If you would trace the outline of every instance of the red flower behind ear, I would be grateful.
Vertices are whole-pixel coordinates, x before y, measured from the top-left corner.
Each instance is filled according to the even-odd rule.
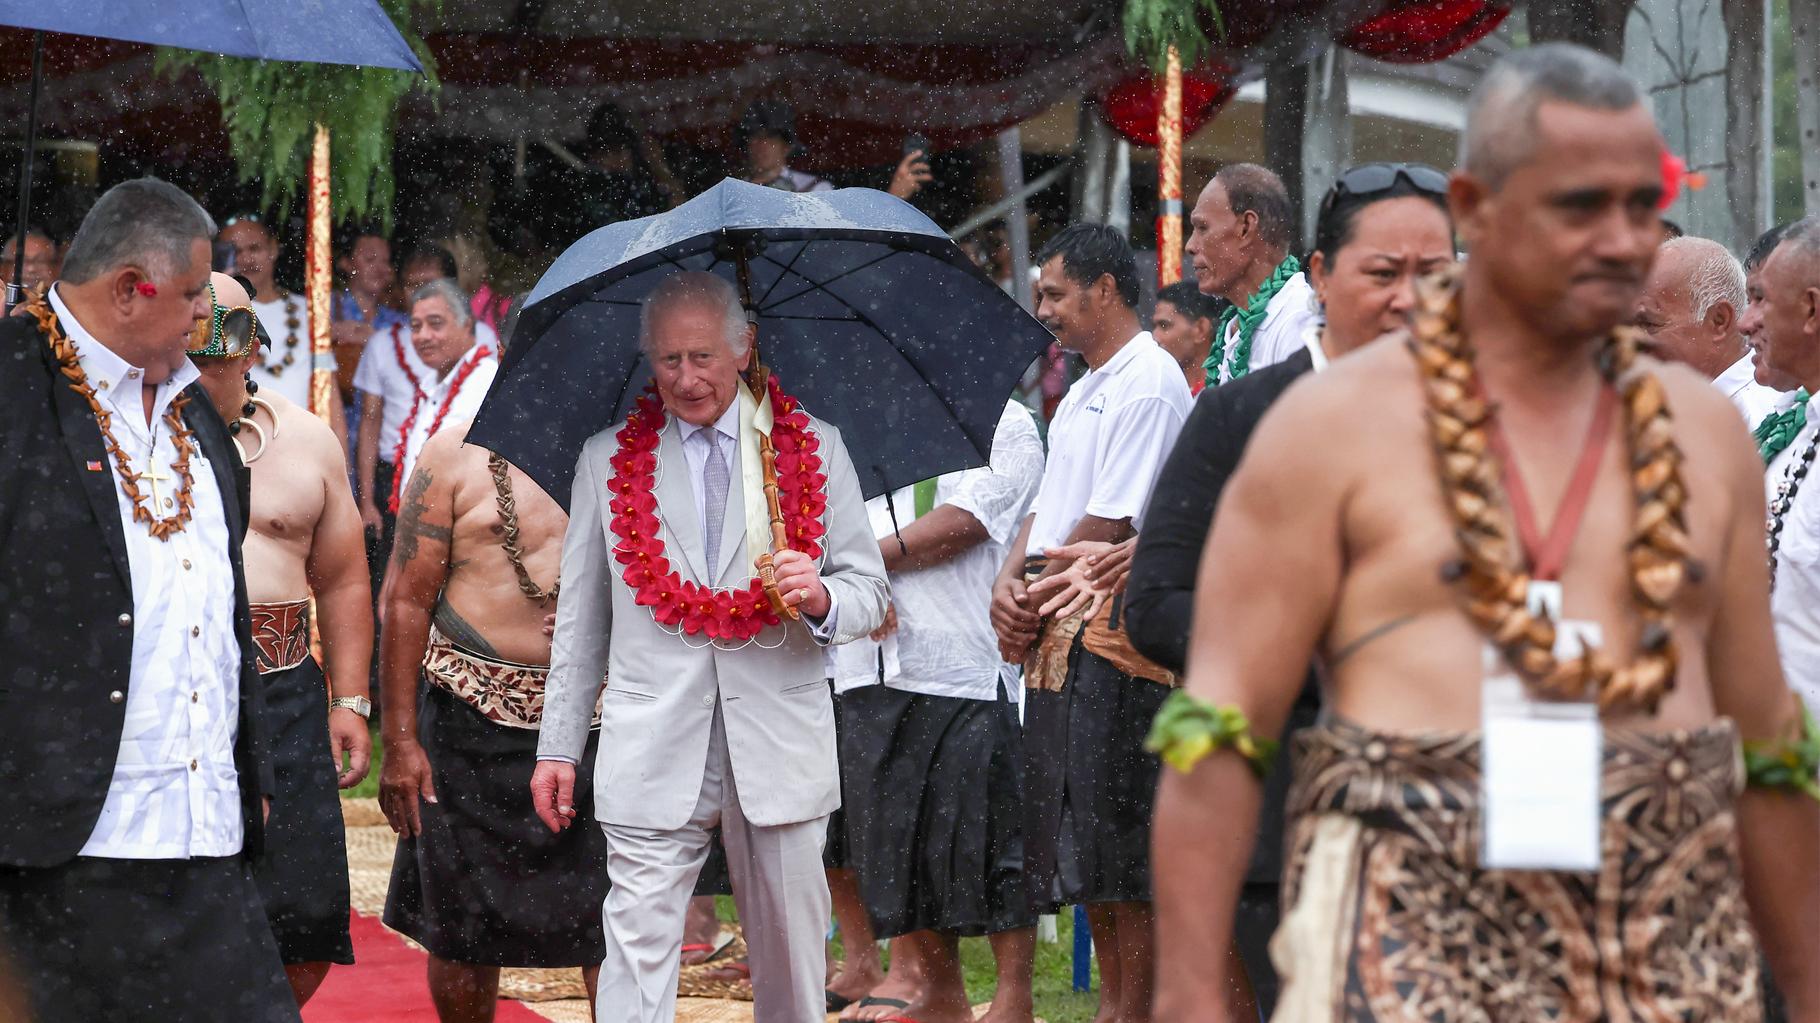
[[[145,297],[153,297],[158,294],[158,290],[155,284],[149,281],[140,281],[136,286],[137,293]]]

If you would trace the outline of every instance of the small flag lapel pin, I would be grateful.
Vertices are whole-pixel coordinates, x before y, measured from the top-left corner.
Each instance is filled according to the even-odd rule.
[[[103,468],[102,461],[90,460],[86,462],[86,470],[93,472],[100,472]]]

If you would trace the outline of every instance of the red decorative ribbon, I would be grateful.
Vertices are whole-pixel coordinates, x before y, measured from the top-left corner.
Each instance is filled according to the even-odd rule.
[[[758,579],[739,590],[719,590],[688,581],[672,570],[655,511],[656,454],[666,414],[653,384],[637,401],[637,408],[618,433],[619,451],[610,459],[615,472],[608,484],[612,532],[619,539],[613,554],[624,567],[622,577],[640,606],[650,607],[656,622],[691,636],[706,633],[711,639],[742,642],[755,638],[765,627],[780,624]],[[775,376],[767,382],[775,417],[771,438],[775,449],[781,508],[790,547],[813,558],[820,557],[827,482],[818,453],[819,442],[798,402],[782,392]]]

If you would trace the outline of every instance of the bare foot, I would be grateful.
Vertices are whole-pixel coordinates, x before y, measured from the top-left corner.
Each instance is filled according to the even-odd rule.
[[[862,965],[851,958],[842,964],[825,985],[827,990],[851,1001],[856,1001],[869,994],[886,982],[886,975],[876,960]]]
[[[873,989],[865,993],[865,997],[843,1011],[840,1018],[845,1023],[857,1021],[877,1021],[910,1014],[909,1006],[916,1004],[926,996],[919,979],[891,973]],[[862,1005],[862,1001],[874,1001],[880,1004]],[[924,1023],[930,1023],[919,1016],[915,1018]]]
[[[882,1015],[867,1017],[873,1019],[900,1019],[914,1020],[918,1023],[973,1023],[973,1014],[963,994],[961,997],[945,1000],[939,1004],[922,998],[911,1000],[908,1006],[901,1008],[873,1007],[869,1011],[882,1013]]]
[[[1033,1004],[1027,999],[995,998],[988,1008],[987,1012],[979,1018],[979,1023],[1035,1023]]]
[[[698,965],[714,957],[722,947],[720,936],[722,929],[712,897],[695,897],[690,900],[684,922],[683,948],[681,963],[685,966]]]

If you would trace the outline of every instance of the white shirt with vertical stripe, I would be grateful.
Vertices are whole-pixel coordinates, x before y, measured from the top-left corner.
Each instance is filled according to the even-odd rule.
[[[238,719],[240,651],[235,631],[235,592],[223,500],[211,464],[196,444],[189,459],[194,513],[184,529],[161,542],[133,517],[133,504],[121,489],[111,455],[85,469],[107,474],[121,516],[133,590],[132,659],[125,696],[125,719],[112,776],[96,828],[78,855],[103,858],[158,859],[229,856],[240,852],[244,838],[238,778],[233,755]],[[111,414],[111,430],[133,470],[171,476],[167,481],[142,481],[139,488],[155,518],[166,518],[176,512],[176,448],[164,416],[174,398],[200,375],[188,361],[156,390],[151,425],[147,425],[143,403],[143,373],[97,340],[76,320],[53,287],[49,299],[101,406]]]

